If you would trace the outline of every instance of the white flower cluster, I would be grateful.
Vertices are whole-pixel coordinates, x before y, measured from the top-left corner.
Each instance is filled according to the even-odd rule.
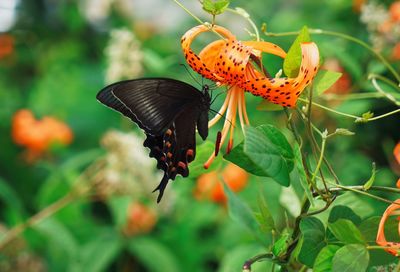
[[[106,83],[112,83],[119,80],[135,78],[139,76],[143,73],[143,54],[140,43],[132,32],[125,28],[121,29],[115,29],[111,31],[109,43],[105,50],[105,53],[108,63],[106,74]]]
[[[389,10],[383,5],[373,1],[369,1],[361,7],[361,14],[360,18],[361,22],[365,24],[370,35],[370,39],[375,49],[382,50],[386,46],[390,47],[400,40],[400,24],[392,20]]]
[[[374,2],[368,2],[361,7],[361,13],[360,20],[365,24],[366,24],[368,30],[371,31],[376,31],[378,28],[380,26],[389,19],[389,13],[387,9],[382,5]]]
[[[101,191],[105,191],[108,193],[126,193],[136,195],[149,195],[156,186],[161,178],[155,171],[155,160],[148,157],[148,150],[142,145],[143,139],[134,133],[125,133],[117,131],[109,131],[103,137],[101,142],[107,151],[105,162],[100,178]]]
[[[119,195],[130,196],[133,201],[140,201],[144,199],[150,199],[149,203],[155,205],[154,207],[159,214],[169,214],[172,210],[176,197],[175,193],[170,189],[165,192],[163,201],[156,205],[156,199],[159,192],[151,193],[158,185],[161,180],[162,171],[156,171],[156,161],[148,156],[149,152],[143,145],[143,138],[132,132],[128,133],[117,131],[108,131],[101,140],[101,143],[107,151],[104,161],[101,162],[101,166],[94,177],[91,181],[94,187],[94,191],[97,197],[101,199],[106,199],[110,197]]]

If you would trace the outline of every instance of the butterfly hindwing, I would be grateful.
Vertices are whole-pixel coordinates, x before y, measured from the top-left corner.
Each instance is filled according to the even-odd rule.
[[[159,195],[157,201],[161,200],[165,188],[169,180],[174,180],[177,175],[179,174],[186,178],[189,174],[189,169],[188,164],[195,159],[196,151],[196,141],[195,137],[196,123],[196,119],[199,114],[200,107],[188,106],[175,118],[173,123],[166,131],[163,137],[163,149],[162,154],[158,160],[157,158],[159,168],[166,167],[168,168],[164,172],[164,176],[160,184],[155,190],[159,190]]]

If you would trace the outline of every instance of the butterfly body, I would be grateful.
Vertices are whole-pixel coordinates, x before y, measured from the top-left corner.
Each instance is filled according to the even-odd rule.
[[[196,128],[204,141],[208,135],[208,113],[211,100],[206,84],[201,91],[190,85],[181,81],[167,78],[144,78],[118,82],[105,87],[98,93],[97,98],[101,103],[119,112],[133,121],[144,131],[147,137],[143,145],[151,150],[149,156],[157,159],[157,168],[164,171],[164,175],[159,185],[155,190],[159,190],[158,203],[161,199],[164,191],[169,180],[173,180],[179,174],[186,178],[189,174],[188,164],[195,159],[196,151]]]

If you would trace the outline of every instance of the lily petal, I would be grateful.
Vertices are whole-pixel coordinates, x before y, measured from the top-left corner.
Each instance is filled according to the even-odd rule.
[[[384,229],[387,218],[395,211],[399,209],[400,209],[400,199],[398,199],[386,209],[383,215],[379,224],[376,241],[377,244],[381,246],[388,247],[388,248],[383,249],[386,251],[391,254],[395,256],[399,256],[400,248],[400,243],[391,242],[387,242],[386,237],[385,239]],[[400,236],[400,224],[399,222],[398,230]]]
[[[302,61],[298,76],[295,78],[270,78],[257,76],[261,73],[254,72],[252,75],[247,69],[245,82],[239,82],[238,85],[242,87],[247,91],[251,92],[253,95],[260,96],[274,103],[282,105],[282,106],[291,107],[295,106],[297,100],[302,91],[310,84],[317,73],[319,62],[319,55],[318,48],[315,43],[301,43],[302,55]]]
[[[186,59],[191,68],[195,71],[200,74],[204,77],[214,81],[218,81],[218,79],[214,76],[213,71],[213,67],[207,65],[198,55],[194,53],[190,46],[194,39],[201,33],[205,32],[210,31],[210,28],[204,25],[199,25],[194,27],[186,32],[183,36],[181,40],[181,45]],[[236,40],[235,36],[231,34],[228,30],[222,27],[218,26],[213,26],[213,30],[225,37],[229,40]]]
[[[263,41],[243,41],[242,43],[246,46],[252,47],[254,49],[262,52],[271,54],[276,55],[282,58],[285,58],[287,54],[286,53],[283,49],[276,45],[272,43]]]

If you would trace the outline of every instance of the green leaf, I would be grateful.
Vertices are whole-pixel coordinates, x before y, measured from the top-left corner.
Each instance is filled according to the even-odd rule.
[[[2,208],[4,215],[4,217],[8,219],[7,222],[11,225],[21,222],[23,219],[24,210],[23,205],[17,194],[13,189],[8,183],[8,182],[0,177],[0,198],[1,202],[3,202],[5,206],[6,207]]]
[[[284,61],[283,65],[284,73],[285,73],[287,77],[291,77],[293,78],[297,76],[298,75],[301,64],[302,56],[301,47],[301,43],[306,42],[310,42],[311,40],[308,30],[309,29],[305,26],[304,26],[295,40],[291,46]]]
[[[354,224],[354,223],[349,220],[345,219],[339,219],[333,223],[329,223],[328,226],[329,229],[336,238],[346,244],[366,243],[365,242],[365,240],[361,233],[358,229]]]
[[[281,234],[280,238],[275,242],[272,248],[272,252],[274,255],[275,256],[280,257],[287,252],[288,247],[291,241],[291,233],[288,229],[284,229],[284,230]]]
[[[255,217],[257,218],[260,225],[261,230],[266,234],[271,234],[272,231],[275,230],[275,225],[274,220],[264,197],[260,191],[258,198],[258,205],[260,212],[259,217]]]
[[[224,12],[228,7],[230,3],[230,1],[226,0],[220,0],[215,2],[216,14],[220,14]]]
[[[135,237],[135,239],[130,240],[128,244],[128,248],[129,252],[135,256],[139,260],[143,266],[145,266],[147,271],[157,272],[174,271],[181,271],[178,260],[172,253],[172,251],[167,248],[162,244],[156,240],[146,237]]]
[[[55,219],[50,217],[42,221],[38,224],[33,226],[33,229],[40,233],[47,239],[47,243],[54,243],[58,250],[59,248],[62,252],[64,260],[67,263],[76,257],[79,251],[77,242],[69,230],[61,223]]]
[[[213,152],[215,152],[215,145],[213,142],[209,141],[205,141],[205,142],[197,147],[195,160],[191,163],[190,168],[190,174],[189,174],[191,178],[196,178],[200,175],[205,173],[219,168],[221,164],[222,160],[221,156],[216,157],[213,162],[207,170],[204,168],[204,164]]]
[[[371,176],[368,180],[363,186],[364,190],[369,190],[373,184],[375,180],[376,174],[376,165],[374,161],[372,164],[372,172]]]
[[[332,272],[352,272],[356,271],[359,272],[363,272],[367,269],[369,261],[369,253],[367,249],[364,245],[356,244],[349,244],[339,249],[336,253],[333,258],[332,267]]]
[[[266,100],[263,100],[262,102],[257,105],[256,109],[260,111],[280,111],[284,109],[281,105],[275,104]]]
[[[356,225],[360,224],[361,220],[361,218],[350,208],[346,206],[340,205],[338,205],[333,207],[329,215],[328,221],[329,223],[333,223],[337,221],[339,219],[347,219],[354,223]]]
[[[336,245],[328,245],[322,249],[318,255],[315,261],[313,269],[313,272],[331,272],[332,270],[332,261],[334,256],[336,252],[340,247]]]
[[[333,134],[345,136],[351,136],[355,135],[355,133],[347,129],[343,128],[337,128]]]
[[[236,164],[254,175],[270,177],[280,184],[285,186],[289,186],[290,182],[289,172],[293,167],[294,156],[291,147],[282,133],[274,127],[269,125],[265,125],[256,128],[248,126],[245,129],[245,138],[244,142],[235,147],[230,154],[224,156],[226,159]]]
[[[283,157],[279,152],[276,146],[272,144],[264,134],[257,129],[252,127],[247,127],[245,130],[245,138],[243,150],[253,163],[260,167],[265,172],[265,176],[268,176],[272,178],[282,185],[287,186],[290,184],[289,171],[286,163]]]
[[[265,136],[271,141],[271,143],[275,145],[279,152],[284,158],[288,166],[289,172],[293,171],[294,165],[294,153],[292,148],[288,141],[282,132],[278,129],[272,125],[266,124],[268,125],[262,125],[257,127],[258,130],[262,131]]]
[[[121,251],[123,247],[123,243],[116,233],[111,230],[107,230],[105,233],[99,236],[95,236],[93,240],[88,243],[84,245],[80,252],[81,257],[79,263],[81,266],[81,271],[95,272],[104,271],[108,271],[111,263],[117,258]]]
[[[300,251],[298,255],[299,261],[309,267],[313,267],[316,258],[320,251],[327,245],[325,239],[325,229],[323,223],[318,219],[314,217],[307,217],[302,219],[300,223],[300,228],[302,235],[303,240]]]
[[[258,233],[259,229],[258,228],[258,224],[249,206],[244,202],[230,190],[228,186],[224,182],[224,192],[226,193],[228,200],[228,207],[229,215],[234,221],[243,226],[253,233]]]
[[[219,0],[215,1],[209,0],[203,0],[202,5],[203,10],[213,15],[217,15],[223,13],[229,5],[230,2],[226,0]]]
[[[119,227],[121,227],[125,225],[127,221],[128,215],[127,217],[128,209],[129,206],[132,202],[132,196],[127,195],[129,196],[118,196],[112,197],[107,199],[107,204],[110,209],[111,212],[114,220],[114,224]]]
[[[370,243],[374,243],[376,238],[377,232],[381,218],[380,216],[375,216],[365,220],[359,225],[359,229],[361,233],[362,233],[364,237],[368,238],[367,242]],[[398,221],[394,218],[389,218],[386,223],[385,226],[385,235],[388,241],[396,241],[398,238]]]
[[[314,199],[308,183],[306,173],[302,162],[302,158],[300,146],[296,142],[294,145],[294,150],[293,148],[294,153],[295,163],[301,185],[308,199],[312,206],[314,206]]]
[[[370,111],[363,113],[361,117],[358,118],[354,121],[357,123],[365,123],[369,121],[369,119],[371,119],[374,115],[374,113]]]
[[[342,75],[342,73],[328,70],[320,70],[317,75],[315,79],[313,84],[316,96],[320,95],[332,86]]]

